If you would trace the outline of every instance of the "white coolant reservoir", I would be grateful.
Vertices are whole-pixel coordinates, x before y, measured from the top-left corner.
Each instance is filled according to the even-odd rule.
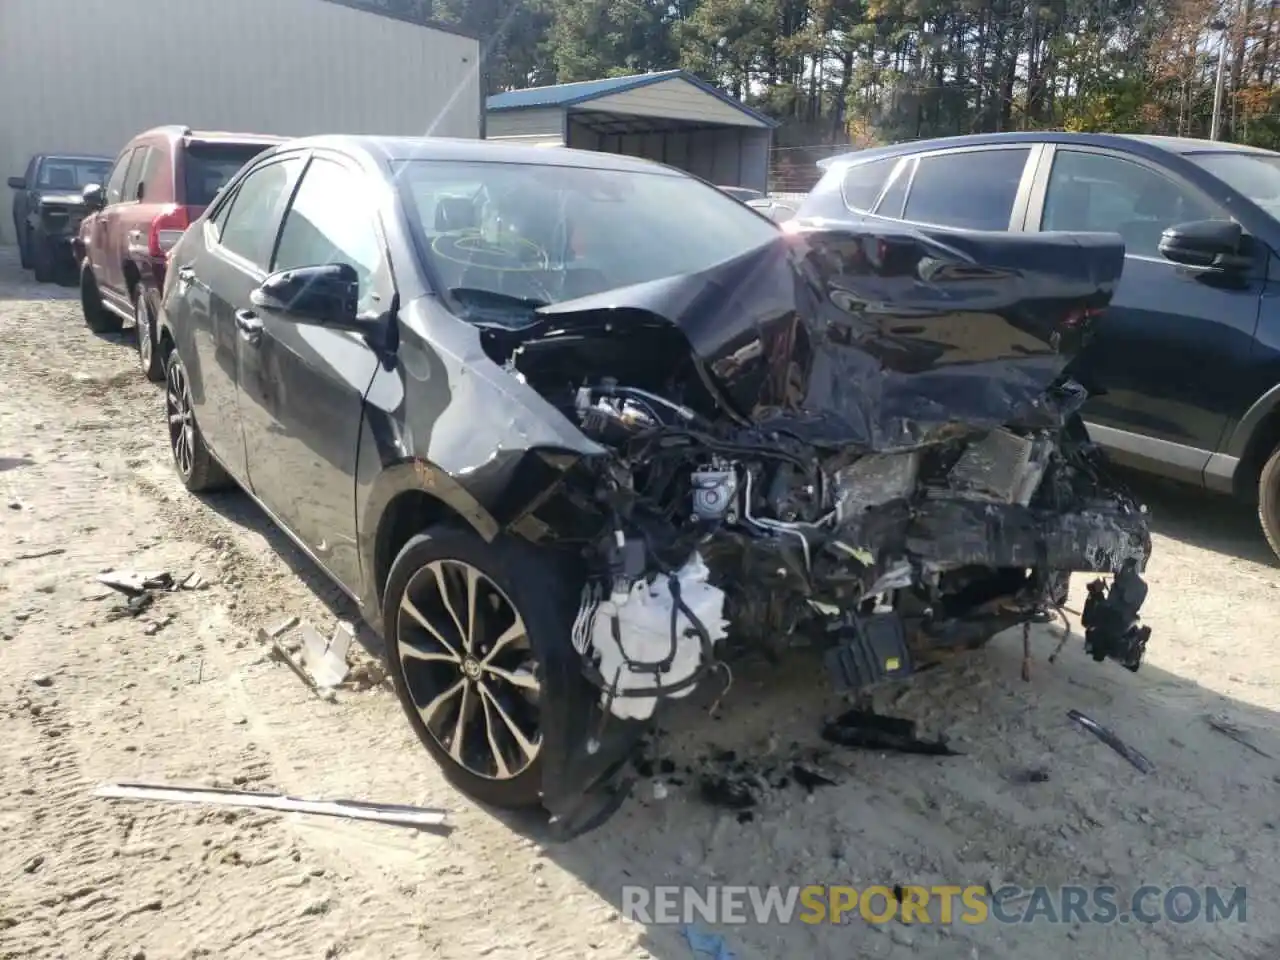
[[[623,604],[609,598],[598,605],[590,627],[590,652],[605,683],[620,693],[677,685],[692,678],[703,664],[702,646],[698,631],[687,614],[677,607],[669,579],[660,576],[652,581],[642,580],[633,584]],[[708,583],[709,570],[697,551],[676,574],[680,598],[714,644],[725,637],[724,592]],[[660,696],[612,696],[604,695],[611,713],[623,719],[648,719],[655,710]],[[665,695],[682,698],[694,689],[694,684]],[[674,652],[672,621],[675,611]]]

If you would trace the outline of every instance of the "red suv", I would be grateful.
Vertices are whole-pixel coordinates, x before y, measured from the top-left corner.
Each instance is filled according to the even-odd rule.
[[[80,264],[81,299],[86,323],[95,332],[117,331],[129,322],[135,323],[141,366],[149,379],[160,380],[164,376],[155,341],[155,319],[163,286],[167,252],[239,169],[281,138],[248,134],[197,132],[185,127],[171,126],[152,129],[133,138],[117,158],[104,185],[94,184],[84,187],[85,206],[91,211],[82,223],[73,248]]]

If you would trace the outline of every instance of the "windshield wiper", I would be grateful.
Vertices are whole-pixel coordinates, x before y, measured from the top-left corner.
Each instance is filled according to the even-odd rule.
[[[537,309],[548,305],[548,301],[530,297],[522,297],[481,288],[463,287],[455,287],[448,290],[450,297],[467,309],[468,319],[491,318],[499,322],[509,324],[514,319],[521,319],[527,322],[532,322]]]

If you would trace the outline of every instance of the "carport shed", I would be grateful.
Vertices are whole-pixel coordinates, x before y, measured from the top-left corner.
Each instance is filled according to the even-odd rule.
[[[766,192],[770,153],[775,122],[682,69],[663,72],[518,90],[492,95],[487,100],[485,137],[490,139],[575,148],[640,157],[670,164],[718,185],[746,187]]]

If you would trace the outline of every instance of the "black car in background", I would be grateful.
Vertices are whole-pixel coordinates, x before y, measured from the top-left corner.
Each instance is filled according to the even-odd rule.
[[[799,210],[799,221],[852,224],[865,229],[890,222],[972,231],[1106,231],[1120,234],[1127,248],[1123,275],[1112,302],[1071,372],[1092,394],[1083,412],[1091,437],[1121,463],[1257,503],[1266,538],[1280,555],[1280,154],[1232,144],[1177,138],[1045,132],[979,135],[923,141],[866,150],[825,161],[826,173]]]
[[[382,635],[396,692],[416,733],[456,786],[490,805],[545,805],[564,836],[592,828],[626,798],[628,759],[663,701],[725,684],[732,651],[783,644],[792,631],[808,632],[830,648],[834,678],[855,689],[911,670],[946,648],[973,646],[1064,603],[1063,574],[1079,569],[1118,574],[1125,588],[1091,597],[1090,651],[1137,669],[1149,631],[1137,622],[1150,543],[1143,512],[1114,484],[1074,413],[1084,393],[1060,374],[1094,311],[1106,305],[1124,259],[1119,240],[1093,235],[970,238],[889,230],[793,236],[705,182],[658,164],[607,154],[462,140],[320,137],[273,146],[245,166],[170,249],[156,341],[165,365],[165,419],[177,472],[192,492],[237,483],[358,603]],[[946,363],[957,298],[973,297],[973,276],[982,276],[982,300],[968,306],[967,369]],[[865,328],[868,304],[900,304],[908,318],[880,335]],[[861,252],[892,247],[891,268],[877,269]],[[915,282],[924,269],[937,277],[935,296]]]
[[[33,268],[36,281],[45,282],[53,279],[58,266],[70,267],[74,262],[71,245],[86,211],[82,197],[83,188],[89,184],[102,182],[111,165],[111,158],[88,156],[38,155],[31,158],[24,175],[8,177],[8,186],[14,191],[12,213],[22,268]]]

